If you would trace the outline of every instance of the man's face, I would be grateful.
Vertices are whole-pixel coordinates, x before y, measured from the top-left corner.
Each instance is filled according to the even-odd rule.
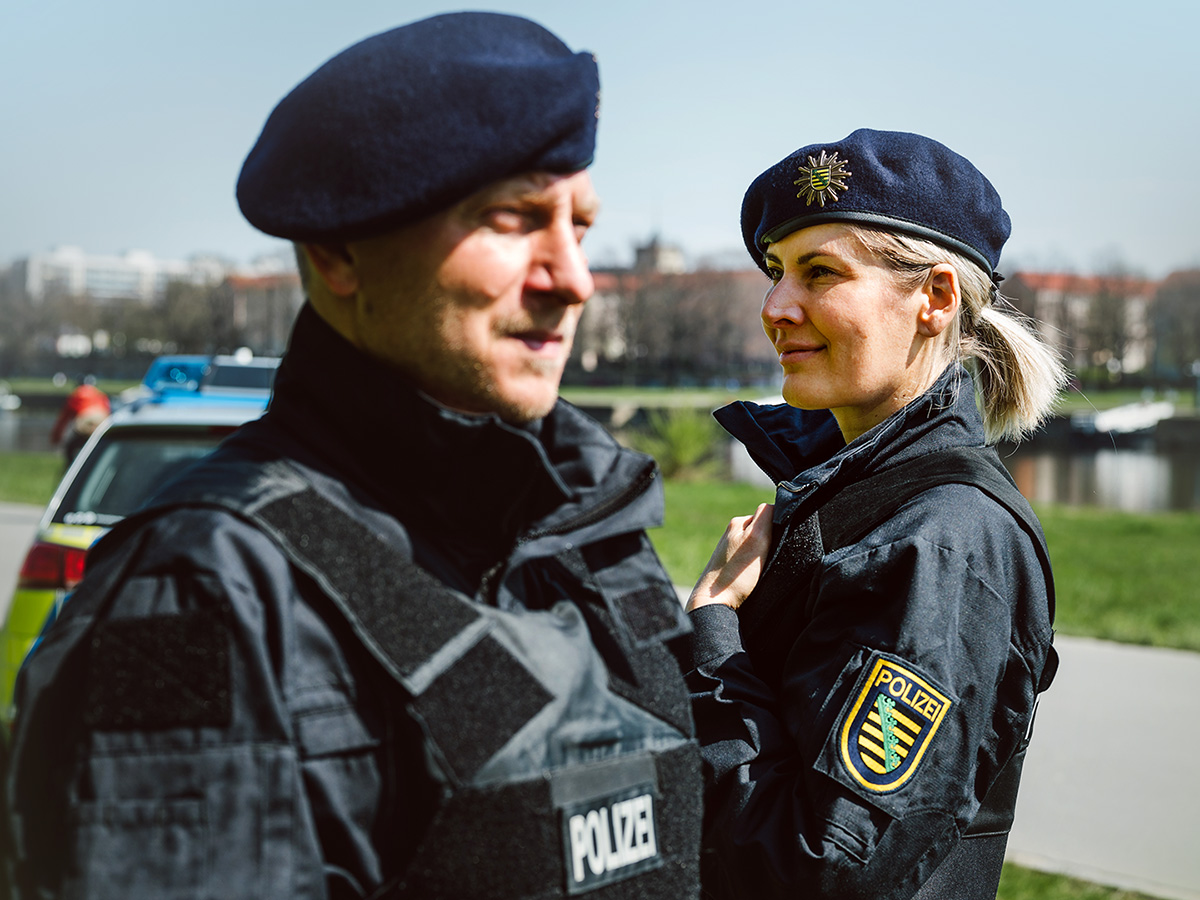
[[[450,408],[473,413],[496,413],[509,422],[524,422],[547,415],[556,401],[558,388],[584,302],[592,295],[594,284],[580,242],[597,213],[598,201],[586,171],[568,175],[534,173],[496,182],[437,215],[378,237],[346,245],[359,281],[349,338],[365,352],[400,369],[426,394]]]

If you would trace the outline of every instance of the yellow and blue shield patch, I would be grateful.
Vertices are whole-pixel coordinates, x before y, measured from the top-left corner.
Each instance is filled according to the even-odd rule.
[[[892,791],[903,785],[915,772],[952,704],[951,699],[928,679],[911,668],[889,658],[877,657],[863,680],[842,724],[838,740],[839,757],[853,779],[867,790],[880,793]]]

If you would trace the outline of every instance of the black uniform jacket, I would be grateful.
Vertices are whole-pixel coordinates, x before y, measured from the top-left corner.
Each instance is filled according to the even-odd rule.
[[[713,781],[709,809],[706,891],[716,897],[911,897],[973,819],[988,788],[1030,729],[1038,686],[1053,651],[1047,583],[1032,541],[1005,508],[973,486],[947,483],[920,494],[856,543],[823,555],[808,585],[797,585],[797,600],[812,611],[794,641],[779,685],[766,685],[743,650],[737,612],[718,604],[693,611],[695,669],[688,676],[697,728]],[[775,528],[810,515],[817,487],[836,488],[901,462],[944,448],[983,447],[983,431],[969,375],[952,365],[927,393],[847,446],[830,414],[746,403],[726,407],[717,416],[777,483]]]
[[[276,544],[247,522],[219,508],[177,508],[110,533],[89,555],[89,574],[29,660],[20,678],[10,801],[22,896],[288,898],[361,897],[405,868],[439,800],[427,768],[421,730],[407,711],[403,688],[386,677],[313,582],[300,576]],[[544,608],[570,594],[570,580],[552,560],[571,545],[606,589],[667,593],[686,632],[686,620],[644,530],[661,522],[661,486],[651,459],[621,448],[601,427],[564,402],[529,429],[453,413],[420,396],[389,370],[357,353],[306,306],[300,315],[266,416],[240,430],[166,494],[178,498],[222,461],[285,459],[354,497],[368,528],[396,543],[409,542],[415,562],[467,596],[506,608]],[[68,654],[83,633],[95,646],[111,648],[120,666],[105,667],[105,653]],[[502,704],[506,685],[484,684],[480,695]],[[215,618],[227,623],[230,639],[222,644],[211,633]],[[119,673],[152,669],[158,674],[131,681]],[[226,708],[223,725],[210,715],[214,705]],[[686,695],[681,676],[676,691],[686,714]],[[102,597],[92,585],[117,585]]]

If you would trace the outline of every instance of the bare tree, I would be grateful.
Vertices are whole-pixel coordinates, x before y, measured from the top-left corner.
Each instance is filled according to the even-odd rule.
[[[1130,340],[1129,319],[1128,277],[1118,270],[1097,278],[1084,325],[1084,342],[1089,351],[1089,363],[1096,368],[1107,368],[1114,378],[1119,378]]]
[[[1172,273],[1159,286],[1155,295],[1152,318],[1155,347],[1154,362],[1157,375],[1173,380],[1180,379],[1192,374],[1192,365],[1200,359],[1200,268]]]

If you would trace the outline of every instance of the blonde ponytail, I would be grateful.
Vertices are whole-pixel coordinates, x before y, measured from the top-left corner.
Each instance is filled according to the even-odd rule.
[[[1066,384],[1066,372],[1057,353],[1038,336],[1035,324],[1016,310],[995,291],[994,298],[968,316],[960,316],[962,326],[957,347],[957,357],[974,360],[974,373],[981,400],[986,439],[990,444],[1002,439],[1017,441],[1036,430],[1052,411],[1059,394]]]
[[[961,299],[959,315],[946,333],[945,346],[950,360],[971,361],[981,405],[986,439],[990,444],[1005,438],[1016,442],[1036,430],[1052,411],[1060,391],[1065,387],[1068,375],[1057,353],[1038,336],[1035,324],[1001,296],[984,270],[965,257],[936,243],[883,230],[854,226],[850,229],[865,246],[899,274],[901,282],[914,289],[922,283],[931,267],[945,262],[954,266],[959,276]]]

